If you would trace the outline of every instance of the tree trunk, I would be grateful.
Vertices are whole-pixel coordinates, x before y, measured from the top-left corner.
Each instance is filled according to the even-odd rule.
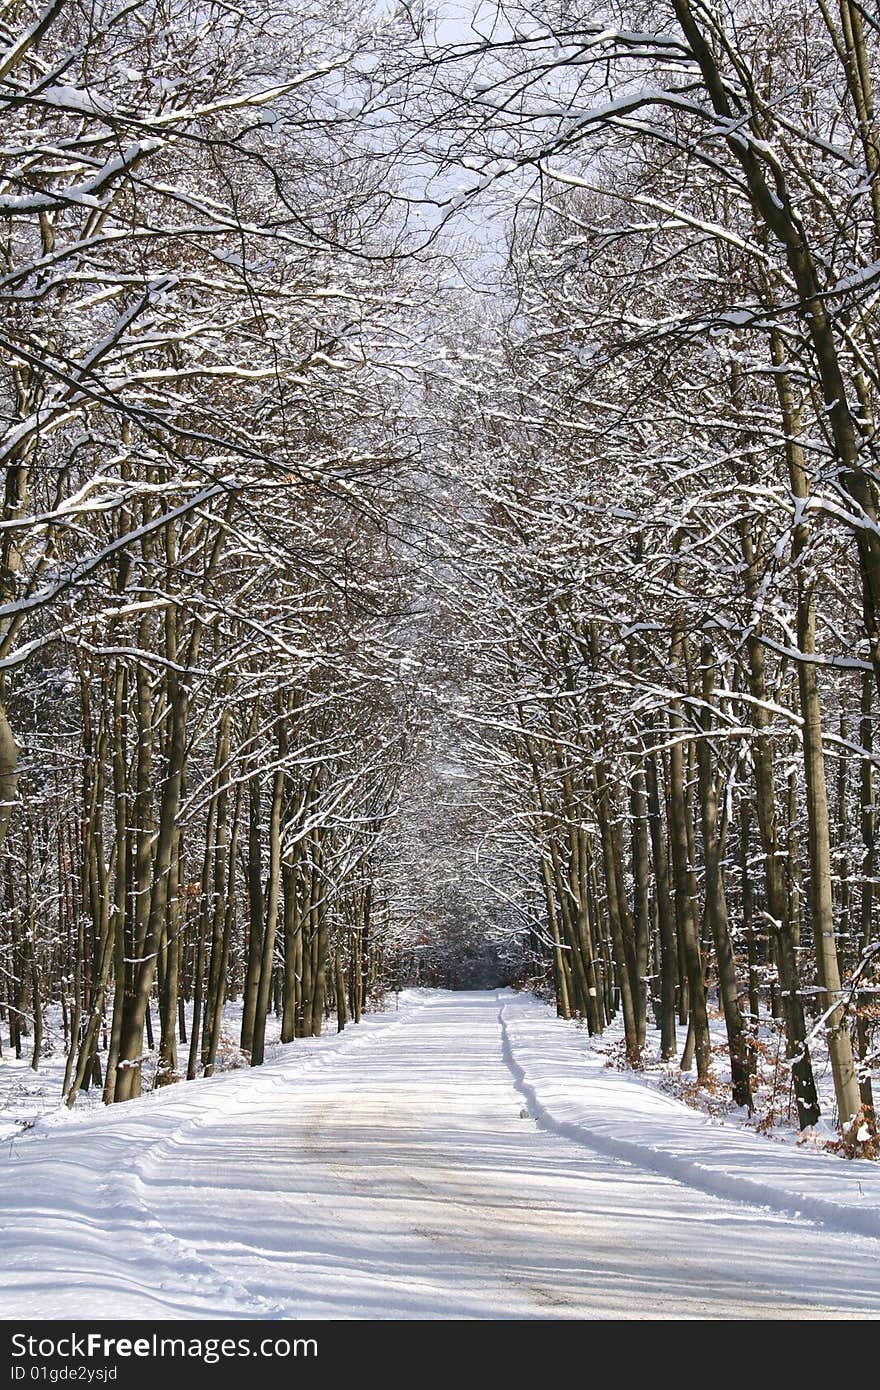
[[[670,830],[677,919],[679,923],[681,942],[687,976],[691,1039],[699,1081],[704,1084],[709,1078],[711,1054],[705,989],[698,927],[692,890],[685,781],[685,768],[682,724],[678,699],[670,703]],[[672,660],[674,667],[680,663],[683,650],[683,638],[679,629],[673,633]],[[681,1066],[689,1060],[687,1043]]]
[[[732,1091],[735,1104],[752,1111],[750,1048],[740,1009],[735,960],[730,935],[722,872],[718,827],[718,795],[712,766],[711,729],[711,713],[714,697],[714,655],[709,644],[704,642],[701,655],[702,677],[701,737],[697,741],[698,780],[702,827],[706,913],[715,949],[720,996],[726,1027],[731,1066]]]

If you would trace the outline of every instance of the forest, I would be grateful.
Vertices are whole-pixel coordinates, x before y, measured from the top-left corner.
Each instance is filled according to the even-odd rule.
[[[10,0],[1,13],[0,424],[4,470],[0,557],[0,1034],[3,1053],[40,1070],[62,1059],[61,1100],[118,1102],[266,1056],[267,1037],[289,1044],[347,1026],[406,986],[530,989],[590,1035],[619,1039],[619,1066],[678,1068],[701,1091],[750,1116],[769,1056],[791,1121],[853,1158],[876,1159],[880,1039],[880,113],[880,19],[862,0],[558,0],[442,6],[309,0]]]

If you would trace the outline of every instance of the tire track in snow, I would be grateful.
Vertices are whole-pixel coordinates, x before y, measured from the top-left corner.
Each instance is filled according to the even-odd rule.
[[[242,1116],[261,1108],[260,1091],[290,1090],[300,1076],[333,1068],[337,1061],[376,1045],[378,1040],[407,1027],[430,1006],[430,1000],[406,1007],[396,1019],[362,1032],[357,1024],[337,1035],[336,1046],[323,1051],[318,1047],[306,1054],[273,1057],[262,1069],[249,1069],[233,1080],[227,1077],[215,1096],[206,1090],[199,1113],[185,1116],[180,1123],[138,1151],[127,1171],[114,1171],[100,1183],[109,1209],[135,1213],[135,1229],[150,1251],[168,1255],[169,1280],[159,1288],[171,1292],[184,1276],[194,1292],[209,1298],[224,1290],[233,1300],[233,1307],[223,1310],[226,1316],[257,1319],[284,1318],[290,1313],[287,1305],[263,1297],[217,1266],[200,1246],[175,1234],[157,1212],[155,1203],[156,1177],[172,1171],[176,1153],[218,1123],[227,1129],[236,1111]],[[224,1247],[224,1256],[240,1251],[261,1258],[261,1248],[235,1240]],[[236,1094],[229,1094],[233,1083]]]
[[[759,1178],[714,1168],[660,1147],[616,1137],[590,1126],[586,1113],[577,1122],[559,1118],[541,1100],[539,1091],[518,1058],[507,1017],[513,1005],[499,995],[498,1017],[502,1039],[502,1054],[517,1090],[527,1102],[530,1115],[543,1130],[559,1135],[593,1151],[678,1182],[712,1196],[766,1210],[796,1221],[806,1220],[834,1232],[876,1239],[880,1238],[880,1212],[871,1208],[846,1207],[813,1193],[805,1193],[794,1199],[786,1192]]]

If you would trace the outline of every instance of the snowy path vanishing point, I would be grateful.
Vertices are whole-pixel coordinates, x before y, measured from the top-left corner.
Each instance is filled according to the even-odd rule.
[[[339,1036],[292,1046],[261,1070],[183,1085],[142,1101],[19,1139],[0,1161],[4,1317],[335,1317],[380,1318],[880,1317],[880,1245],[869,1236],[836,1234],[804,1220],[714,1196],[540,1128],[527,1114],[504,1048],[500,1016],[510,993],[423,993],[406,998],[400,1012],[377,1016]]]

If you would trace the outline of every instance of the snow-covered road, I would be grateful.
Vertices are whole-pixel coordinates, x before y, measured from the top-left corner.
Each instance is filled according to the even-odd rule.
[[[547,1130],[530,1117],[501,1024],[509,993],[408,995],[399,1012],[377,1016],[340,1036],[288,1047],[263,1069],[177,1087],[138,1103],[39,1129],[4,1152],[1,1170],[3,1317],[356,1317],[361,1318],[750,1317],[880,1316],[880,1246],[875,1238],[829,1231],[805,1220],[718,1197]]]

